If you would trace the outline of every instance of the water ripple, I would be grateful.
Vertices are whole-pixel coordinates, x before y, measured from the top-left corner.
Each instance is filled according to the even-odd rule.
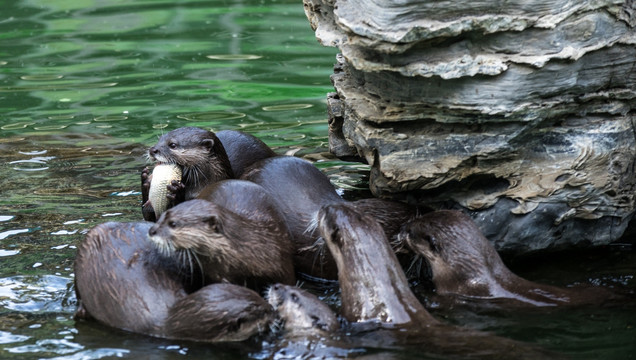
[[[16,255],[20,253],[20,251],[18,250],[8,250],[0,249],[0,257],[3,257]]]
[[[77,360],[96,359],[100,359],[106,357],[124,357],[125,354],[129,354],[131,352],[125,349],[109,348],[100,348],[102,349],[87,350],[81,351],[76,353],[72,355],[68,355],[57,357],[50,358],[50,360]]]
[[[13,230],[9,230],[2,232],[0,232],[0,240],[2,240],[10,236],[22,233],[28,232],[31,230],[27,229],[15,229]]]
[[[314,105],[310,104],[298,103],[300,104],[286,104],[267,106],[262,107],[262,110],[267,111],[285,111],[296,110],[305,109],[313,107],[313,106]]]
[[[247,114],[238,112],[214,111],[209,111],[211,112],[191,113],[187,114],[177,115],[177,118],[194,121],[224,120],[236,119],[245,117]]]
[[[238,60],[254,60],[262,58],[263,57],[259,55],[249,54],[218,54],[216,55],[207,55],[206,57],[210,59],[217,60],[231,60],[229,61]]]
[[[21,275],[19,276],[10,277],[0,279],[0,306],[9,310],[29,312],[72,312],[75,307],[74,301],[75,296],[71,289],[73,280],[69,278],[53,275],[31,276]]]
[[[8,332],[2,331],[0,331],[0,344],[5,344],[21,342],[28,340],[30,338],[29,336],[21,335],[15,335]]]
[[[30,353],[49,352],[62,355],[73,353],[84,348],[84,346],[65,339],[42,339],[44,340],[39,340],[34,344],[19,346],[20,347],[6,348],[5,350],[11,353]]]

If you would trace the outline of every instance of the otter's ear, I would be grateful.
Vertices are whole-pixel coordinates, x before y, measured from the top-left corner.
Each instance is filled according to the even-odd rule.
[[[220,219],[218,217],[214,216],[210,216],[207,220],[207,223],[209,227],[212,231],[216,233],[220,233],[222,232],[222,228]]]
[[[205,139],[201,141],[201,145],[205,147],[208,151],[212,151],[215,143],[216,142],[212,139]]]

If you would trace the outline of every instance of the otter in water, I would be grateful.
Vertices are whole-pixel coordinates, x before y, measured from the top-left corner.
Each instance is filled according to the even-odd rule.
[[[160,257],[156,250],[146,238],[152,223],[116,223],[112,222],[98,225],[89,231],[78,247],[75,263],[75,289],[79,303],[76,319],[94,319],[109,326],[133,332],[164,338],[203,341],[240,341],[267,329],[273,318],[272,307],[254,291],[233,284],[214,284],[198,289],[187,279],[174,263]]]
[[[414,295],[409,287],[408,282],[383,230],[374,219],[358,212],[352,204],[343,203],[323,207],[318,214],[318,228],[337,264],[342,300],[341,315],[350,322],[374,320],[395,324],[435,324],[439,323],[424,308]]]
[[[310,223],[321,206],[332,203],[345,201],[336,193],[335,189],[327,177],[311,163],[299,158],[288,156],[278,156],[261,161],[248,168],[242,177],[263,187],[277,203],[289,226],[296,249],[295,261],[297,270],[305,274],[321,278],[336,279],[336,273],[335,266],[327,253],[308,250],[313,245],[317,238],[317,234],[309,228]]]
[[[223,130],[216,133],[226,151],[235,178],[241,177],[246,168],[257,162],[266,158],[278,156],[273,150],[261,140],[254,136],[240,131],[230,130]]]
[[[221,180],[235,178],[241,175],[246,167],[265,158],[277,155],[263,142],[254,136],[238,131],[226,130],[216,133],[196,127],[182,127],[164,134],[154,146],[149,149],[148,154],[149,158],[158,164],[173,164],[180,167],[182,175],[181,181],[173,181],[168,187],[169,208],[185,201],[195,198],[204,187],[210,184]],[[145,168],[142,172],[141,178],[142,184],[142,211],[146,220],[152,221],[156,220],[148,195],[152,178],[149,168]]]
[[[507,300],[510,305],[552,306],[563,305],[596,304],[619,299],[619,295],[610,293],[607,289],[595,287],[563,288],[535,283],[522,278],[511,272],[505,265],[491,243],[483,235],[477,226],[469,216],[459,211],[441,210],[426,214],[404,225],[399,235],[399,239],[418,255],[423,257],[430,266],[435,290],[438,295],[457,297],[463,299],[473,299],[481,302],[497,300],[497,304],[505,306]]]
[[[343,203],[348,202],[339,195],[327,176],[323,173],[310,162],[299,158],[288,156],[278,156],[262,160],[246,170],[241,178],[261,185],[276,201],[289,226],[297,250],[296,257],[297,270],[304,274],[323,279],[337,279],[337,268],[330,255],[323,247],[315,227],[316,214],[324,205]],[[354,201],[350,203],[360,211],[371,215],[381,224],[389,239],[397,234],[400,226],[405,222],[413,218],[418,212],[417,208],[403,203],[393,201],[373,198]]]
[[[170,192],[168,196],[172,203],[172,206],[189,199],[195,198],[198,194],[207,184],[225,179],[229,179],[234,177],[228,156],[221,142],[213,132],[194,127],[183,127],[164,134],[154,146],[150,148],[148,152],[149,158],[158,164],[177,164],[181,169],[182,177],[180,182],[174,182],[170,186]],[[146,220],[154,220],[154,212],[148,199],[148,195],[152,178],[149,171],[146,167],[142,172],[142,211]]]
[[[206,284],[225,281],[248,286],[256,290],[275,282],[290,284],[295,283],[293,260],[294,247],[285,221],[270,196],[258,185],[247,181],[237,180],[226,180],[211,185],[203,191],[200,196],[206,199],[196,199],[184,202],[164,212],[154,226],[149,229],[150,239],[165,256],[178,258],[191,273],[203,272]]]
[[[250,181],[262,186],[275,201],[288,225],[296,249],[295,260],[297,271],[318,278],[333,279],[337,278],[336,269],[329,253],[323,249],[314,229],[311,225],[316,213],[323,205],[344,202],[325,174],[308,161],[290,156],[278,156],[261,141],[252,136],[236,131],[220,131],[215,138],[215,144],[222,144],[229,161],[216,161],[215,167],[221,173],[205,177],[205,181],[199,179],[199,183],[212,184],[231,175],[241,174],[241,179]],[[391,239],[403,223],[411,219],[417,212],[414,207],[402,203],[379,199],[366,199],[353,202],[361,211],[375,215]],[[155,147],[151,148],[150,153],[157,152],[163,155],[162,161],[169,157],[173,163],[182,164],[169,156],[171,140],[184,146],[188,144],[193,148],[182,150],[187,154],[204,154],[197,141],[180,141],[181,138],[200,138],[209,140],[214,134],[205,130],[194,128],[181,128],[170,132],[163,136]],[[184,171],[182,183],[173,181],[168,195],[173,200],[166,207],[172,207],[193,195],[180,196],[190,185]],[[187,158],[192,168],[199,168],[194,161],[209,161],[204,156]],[[154,213],[144,212],[144,219],[154,221]],[[145,208],[148,208],[147,195],[143,195]],[[142,177],[148,186],[148,171]],[[197,188],[197,194],[204,190]],[[231,163],[231,171],[226,170]],[[219,154],[218,159],[224,158]]]
[[[407,344],[426,343],[427,351],[440,352],[446,356],[456,355],[495,358],[507,358],[514,353],[517,358],[544,358],[549,354],[539,349],[511,340],[464,328],[443,324],[430,315],[410,290],[407,280],[390,246],[383,230],[372,217],[359,213],[351,203],[341,203],[322,207],[318,214],[318,228],[338,266],[338,278],[341,291],[341,314],[355,330],[360,325],[376,324],[376,328],[363,327],[365,336],[371,338],[377,344],[389,344],[396,343]]]
[[[334,333],[340,326],[336,316],[331,309],[314,295],[297,287],[283,284],[276,284],[269,287],[265,297],[270,304],[278,312],[278,317],[282,320],[284,329],[293,335],[324,336]]]

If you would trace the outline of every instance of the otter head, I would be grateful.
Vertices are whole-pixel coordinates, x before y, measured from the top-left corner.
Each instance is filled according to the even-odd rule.
[[[164,212],[156,223],[148,230],[149,238],[164,256],[177,258],[184,266],[189,267],[193,272],[197,265],[208,276],[212,273],[221,275],[231,273],[230,267],[238,265],[236,260],[241,258],[241,249],[237,247],[237,243],[227,236],[225,223],[230,212],[208,201],[196,199],[184,202]]]
[[[178,164],[182,169],[184,183],[207,183],[234,177],[226,151],[221,142],[213,132],[194,127],[184,127],[169,132],[161,136],[157,144],[149,149],[148,154],[153,161],[160,164]]]
[[[322,207],[317,214],[317,225],[320,235],[327,243],[332,253],[340,253],[343,249],[347,247],[352,240],[360,237],[352,235],[352,233],[365,228],[358,226],[352,226],[352,223],[362,224],[367,225],[367,222],[363,220],[361,216],[350,204],[343,203],[341,204],[332,204]],[[377,225],[374,221],[370,225]]]
[[[164,256],[175,258],[194,275],[197,268],[210,283],[224,281],[239,283],[252,279],[272,279],[277,282],[294,281],[293,266],[291,259],[291,245],[280,240],[281,230],[275,225],[240,215],[224,207],[205,200],[193,199],[182,203],[164,212],[156,223],[149,231],[149,238]]]
[[[279,284],[275,284],[268,289],[266,297],[268,301],[277,312],[279,317],[283,322],[284,329],[289,332],[298,333],[332,332],[339,328],[338,320],[335,315],[328,306],[321,301],[314,295],[306,291],[293,286]]]
[[[429,213],[415,219],[405,224],[397,238],[418,255],[423,257],[429,265],[432,273],[432,278],[437,292],[470,295],[488,296],[490,286],[494,281],[493,277],[494,272],[499,271],[503,265],[499,256],[470,217],[458,211],[443,210]]]
[[[149,235],[150,239],[156,246],[161,253],[167,256],[171,256],[175,251],[188,250],[197,253],[203,253],[210,247],[209,242],[215,240],[220,240],[224,238],[223,231],[223,227],[218,206],[210,202],[203,200],[190,200],[168,210],[161,215],[156,224],[149,229]]]

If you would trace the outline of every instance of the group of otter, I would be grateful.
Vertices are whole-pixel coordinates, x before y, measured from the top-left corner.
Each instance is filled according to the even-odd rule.
[[[444,324],[429,313],[412,292],[395,248],[399,248],[400,256],[422,258],[429,265],[437,296],[506,300],[516,306],[554,306],[611,300],[615,296],[601,289],[567,289],[541,285],[520,278],[508,270],[495,250],[468,216],[453,210],[425,212],[404,203],[378,199],[347,201],[340,197],[327,177],[310,162],[291,156],[279,156],[259,139],[238,131],[214,132],[186,126],[164,134],[147,153],[157,166],[153,172],[145,168],[141,174],[144,222],[100,224],[89,231],[79,247],[75,263],[75,287],[79,303],[76,318],[91,318],[113,327],[163,338],[202,341],[240,341],[269,330],[275,322],[283,325],[284,337],[315,336],[322,338],[338,332],[371,332],[394,343],[423,344],[446,353],[487,356],[525,353],[528,358],[545,355],[542,350],[485,333]],[[299,275],[307,279],[338,280],[342,297],[339,317],[315,296],[294,286]]]

